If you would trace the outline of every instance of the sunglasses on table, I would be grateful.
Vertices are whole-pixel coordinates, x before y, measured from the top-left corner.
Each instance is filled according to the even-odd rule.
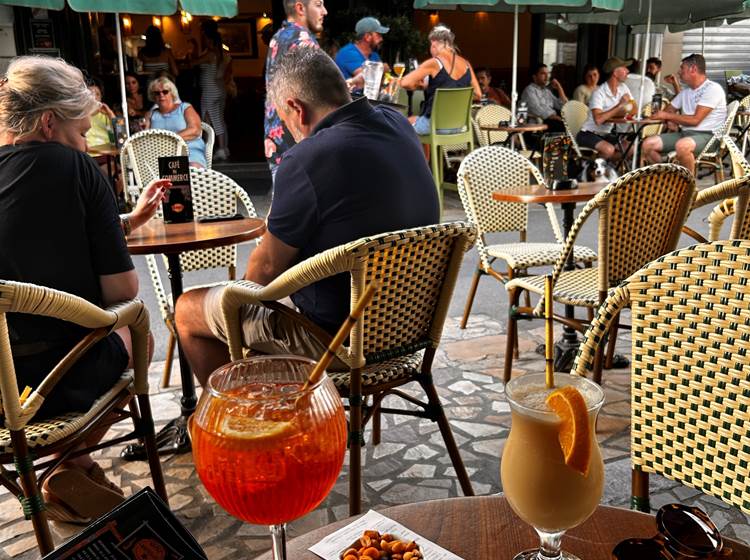
[[[656,521],[658,534],[650,539],[638,538],[627,539],[619,543],[613,550],[612,557],[617,560],[669,560],[723,558],[729,558],[732,554],[731,548],[725,547],[720,532],[705,512],[698,508],[677,504],[669,504],[660,508],[656,515]]]
[[[161,95],[165,95],[165,96],[171,93],[171,91],[166,89],[164,90],[155,90],[151,93],[156,96]]]

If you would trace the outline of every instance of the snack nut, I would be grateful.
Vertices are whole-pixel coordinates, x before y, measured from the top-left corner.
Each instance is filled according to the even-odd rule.
[[[381,534],[377,531],[367,529],[360,538],[349,546],[340,556],[341,560],[420,560],[424,558],[418,544],[413,541],[402,540],[391,534]]]

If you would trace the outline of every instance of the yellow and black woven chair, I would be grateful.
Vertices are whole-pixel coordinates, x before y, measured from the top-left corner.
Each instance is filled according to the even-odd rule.
[[[632,508],[650,511],[648,473],[656,473],[689,486],[750,513],[750,452],[747,445],[750,427],[747,411],[750,404],[750,300],[746,291],[750,274],[750,241],[734,240],[695,245],[668,254],[647,265],[610,292],[585,336],[573,372],[584,375],[592,369],[595,354],[613,319],[627,306],[631,308],[632,326],[631,422]]]
[[[582,209],[572,228],[553,270],[553,301],[560,304],[585,307],[592,313],[604,300],[609,289],[628,277],[645,264],[674,249],[679,239],[684,222],[694,202],[696,187],[694,178],[685,168],[671,164],[658,164],[632,171],[606,187]],[[505,285],[510,293],[508,326],[504,373],[506,382],[511,376],[513,355],[512,341],[516,335],[518,318],[543,317],[544,301],[542,296],[534,309],[518,307],[520,294],[525,290],[544,296],[545,275],[517,278]],[[583,225],[597,209],[599,213],[598,228],[598,256],[597,267],[565,271],[565,264]],[[586,321],[555,315],[554,319],[583,332],[587,325]],[[611,344],[607,355],[606,367],[611,367],[614,349],[615,344]],[[595,381],[601,382],[601,359],[595,371]],[[617,322],[614,321],[611,341],[616,337]]]
[[[477,148],[462,161],[457,177],[459,194],[468,220],[476,226],[478,235],[476,244],[479,260],[468,295],[460,328],[465,328],[469,317],[480,278],[488,274],[503,284],[517,276],[526,274],[529,268],[554,265],[562,250],[562,233],[553,207],[550,203],[545,205],[550,224],[551,241],[547,242],[526,242],[526,236],[529,225],[529,208],[527,204],[498,202],[492,199],[492,192],[526,186],[534,182],[544,185],[544,180],[538,169],[527,159],[520,154],[508,148],[497,146]],[[596,259],[596,252],[586,247],[579,246],[574,249],[574,261],[590,266]],[[489,236],[506,232],[518,232],[518,242],[502,243],[491,243]],[[498,259],[507,263],[507,271],[503,273],[493,269],[493,263]]]
[[[361,239],[323,252],[296,265],[264,287],[245,281],[230,283],[222,300],[232,360],[243,357],[241,324],[238,319],[240,307],[245,304],[269,306],[305,286],[337,274],[349,273],[351,278],[351,301],[354,306],[368,283],[375,281],[381,284],[372,301],[352,330],[348,345],[340,349],[336,356],[350,369],[343,372],[328,372],[342,397],[348,400],[349,422],[349,505],[352,516],[361,510],[361,450],[364,428],[373,419],[373,444],[379,443],[379,413],[402,414],[424,418],[437,422],[464,494],[473,496],[473,490],[434,385],[431,370],[458,273],[465,252],[472,244],[476,235],[473,225],[456,222],[399,231]],[[291,308],[289,314],[327,345],[332,338]],[[425,393],[426,402],[398,388],[413,382],[419,383]],[[392,408],[383,406],[383,399],[388,396],[402,398],[410,408]]]
[[[0,438],[0,483],[21,500],[26,518],[31,519],[40,552],[44,555],[51,551],[54,547],[40,490],[42,484],[55,468],[66,459],[132,439],[141,438],[145,444],[154,488],[166,502],[167,496],[156,446],[148,389],[148,351],[149,319],[143,302],[134,300],[102,309],[76,296],[48,288],[18,282],[0,281],[0,396],[2,400]],[[115,330],[127,326],[131,330],[134,370],[125,372],[119,382],[95,402],[89,410],[73,412],[42,420],[35,419],[34,415],[57,383],[62,382],[73,364],[94,344]],[[75,323],[91,330],[57,365],[21,405],[6,319],[6,313],[23,313],[55,318]],[[126,418],[131,418],[134,423],[134,431],[86,449],[79,449],[88,437]]]
[[[697,195],[693,210],[711,204],[721,202],[712,209],[707,219],[709,226],[709,234],[708,239],[688,226],[683,226],[683,232],[699,242],[706,242],[721,239],[750,239],[750,217],[747,212],[750,195],[750,166],[732,139],[725,136],[725,145],[731,157],[734,178],[702,190]],[[722,234],[722,229],[727,218],[734,216],[729,236]]]

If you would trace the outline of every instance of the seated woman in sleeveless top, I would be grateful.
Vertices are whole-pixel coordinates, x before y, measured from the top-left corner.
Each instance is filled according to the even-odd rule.
[[[421,114],[417,117],[410,117],[416,132],[421,135],[430,134],[430,120],[436,88],[452,88],[473,87],[474,91],[473,97],[475,101],[481,100],[481,89],[469,61],[457,54],[457,48],[454,42],[455,36],[449,28],[441,24],[433,28],[429,35],[431,58],[424,62],[415,70],[403,77],[400,82],[401,87],[408,90],[425,89],[425,100]]]
[[[206,146],[202,136],[201,119],[190,103],[181,101],[175,84],[167,78],[156,78],[149,86],[148,91],[149,98],[156,104],[147,115],[147,128],[168,130],[177,134],[185,140],[188,146],[190,165],[197,167],[207,168],[206,151]]]

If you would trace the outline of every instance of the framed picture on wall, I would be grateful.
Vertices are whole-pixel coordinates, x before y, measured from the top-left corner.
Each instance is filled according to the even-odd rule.
[[[240,19],[234,18],[230,20],[223,20],[218,22],[219,32],[222,38],[223,43],[228,47],[230,56],[237,59],[248,58],[258,58],[258,49],[256,27],[256,18],[246,18]]]

